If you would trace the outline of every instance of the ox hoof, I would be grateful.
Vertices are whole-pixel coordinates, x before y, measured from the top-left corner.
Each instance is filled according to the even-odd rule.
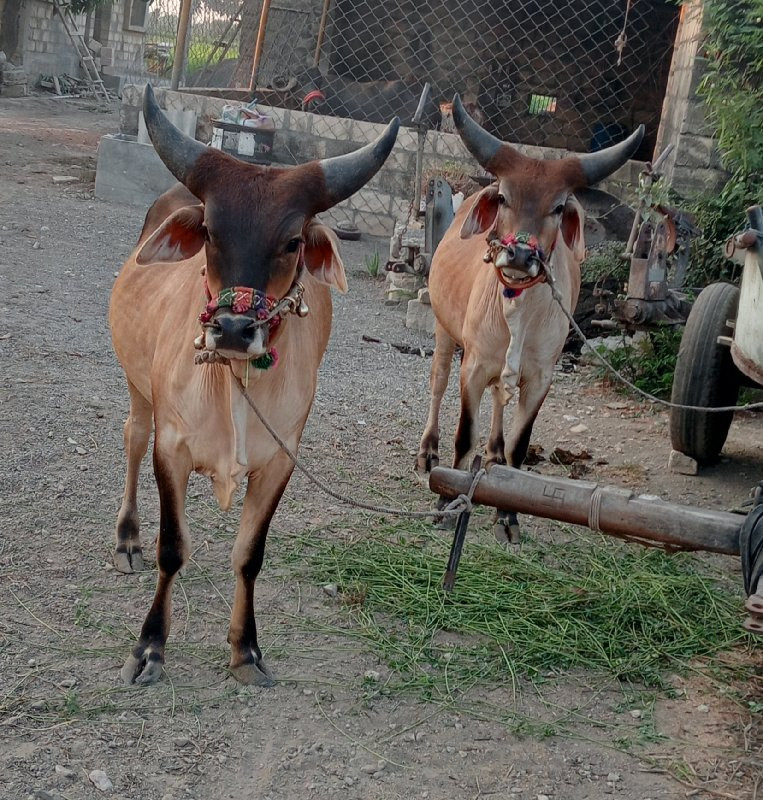
[[[758,634],[758,635],[763,634],[763,618],[756,616],[747,616],[743,623],[744,629],[751,633]]]
[[[122,573],[129,574],[144,570],[144,563],[142,551],[139,547],[131,549],[133,551],[121,550],[116,550],[114,554],[113,561],[116,570]]]
[[[157,682],[161,676],[163,669],[163,660],[158,654],[150,653],[145,653],[140,657],[130,655],[122,668],[120,675],[123,682],[127,685],[137,684],[142,685],[149,685]]]
[[[439,466],[439,459],[438,455],[430,453],[419,453],[416,459],[414,468],[417,473],[421,475],[426,475],[430,473],[433,468]]]
[[[266,688],[273,687],[276,682],[261,658],[258,663],[250,662],[230,667],[232,674],[237,681],[245,685],[252,685]]]
[[[763,616],[763,597],[759,594],[752,594],[747,599],[745,603],[745,609],[751,614],[755,616]]]
[[[515,514],[512,518],[500,518],[496,520],[493,526],[493,534],[495,539],[499,544],[506,545],[518,546],[521,541],[520,527]]]

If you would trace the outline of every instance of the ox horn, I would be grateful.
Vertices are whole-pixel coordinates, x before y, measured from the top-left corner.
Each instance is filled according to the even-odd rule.
[[[396,139],[400,123],[399,118],[395,117],[390,122],[383,133],[374,141],[353,152],[343,155],[321,160],[318,163],[324,173],[326,196],[320,204],[321,210],[325,210],[347,198],[364,186],[381,168],[391,151]]]
[[[499,139],[490,134],[471,118],[464,107],[459,94],[457,92],[453,99],[453,107],[452,112],[453,120],[462,140],[470,152],[483,168],[488,169],[488,165],[502,147],[510,147]]]
[[[150,138],[157,153],[169,171],[181,182],[186,184],[189,173],[199,157],[209,150],[207,146],[187,136],[172,124],[159,107],[152,87],[150,83],[145,87],[143,106],[144,119]]]
[[[609,176],[623,165],[635,152],[641,143],[645,132],[645,127],[642,123],[630,136],[621,142],[597,152],[578,156],[588,185],[592,185]]]

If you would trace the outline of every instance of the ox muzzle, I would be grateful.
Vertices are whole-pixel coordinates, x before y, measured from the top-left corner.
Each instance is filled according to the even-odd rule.
[[[308,308],[303,298],[305,288],[300,281],[301,272],[285,296],[279,300],[261,291],[246,287],[230,287],[222,290],[213,299],[206,284],[207,304],[198,318],[204,330],[194,343],[197,350],[196,363],[226,362],[233,359],[245,360],[256,369],[269,369],[278,363],[277,349],[269,344],[275,337],[284,317],[292,313],[304,318],[308,313]]]
[[[504,294],[508,297],[516,297],[523,291],[546,279],[546,255],[535,236],[524,232],[512,233],[500,238],[494,229],[487,237],[488,248],[483,259],[487,263],[492,263],[496,270],[497,277],[504,287]]]

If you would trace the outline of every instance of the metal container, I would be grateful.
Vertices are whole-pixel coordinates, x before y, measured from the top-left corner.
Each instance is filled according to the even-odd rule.
[[[274,138],[274,131],[240,125],[216,119],[212,121],[212,135],[211,146],[246,162],[260,164],[270,164],[272,160],[272,154]]]

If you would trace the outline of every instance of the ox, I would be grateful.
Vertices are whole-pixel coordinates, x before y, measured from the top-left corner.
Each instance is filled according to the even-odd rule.
[[[295,452],[314,397],[318,368],[329,338],[332,313],[329,286],[346,292],[346,278],[333,233],[312,218],[356,192],[379,170],[395,142],[399,121],[394,119],[377,141],[349,154],[284,170],[246,164],[185,136],[165,119],[148,85],[144,98],[144,116],[154,147],[166,166],[182,184],[162,196],[149,211],[137,248],[127,260],[114,285],[109,311],[114,348],[126,375],[131,406],[124,430],[128,473],[116,527],[115,567],[128,573],[143,566],[136,499],[138,471],[154,424],[153,464],[160,501],[160,521],[157,545],[158,585],[138,641],[121,672],[125,682],[152,683],[160,677],[171,616],[171,591],[174,578],[189,556],[189,536],[184,506],[188,479],[193,470],[211,477],[218,504],[227,511],[237,486],[246,479],[247,485],[240,525],[231,556],[236,582],[229,632],[231,673],[244,684],[271,684],[258,644],[253,601],[255,580],[261,568],[268,526],[292,472],[293,464],[249,410],[234,378],[245,381],[259,409]]]
[[[580,264],[585,255],[583,210],[572,191],[596,183],[616,170],[634,153],[643,136],[643,125],[625,141],[597,153],[544,161],[528,158],[485,131],[466,112],[457,94],[454,99],[453,118],[463,142],[480,164],[498,180],[463,203],[435,253],[429,276],[429,291],[436,322],[436,344],[431,371],[431,403],[416,462],[417,471],[427,472],[439,462],[439,413],[456,345],[464,348],[460,372],[461,411],[455,439],[454,468],[465,469],[477,441],[479,403],[487,386],[492,391],[492,422],[486,449],[486,465],[507,463],[519,469],[525,459],[535,419],[551,385],[553,369],[568,334],[568,320],[551,295],[551,279],[567,311],[575,308],[580,286]],[[519,529],[516,513],[499,514],[494,532],[499,540],[518,541]],[[508,440],[504,441],[503,409],[518,389],[518,402]]]

